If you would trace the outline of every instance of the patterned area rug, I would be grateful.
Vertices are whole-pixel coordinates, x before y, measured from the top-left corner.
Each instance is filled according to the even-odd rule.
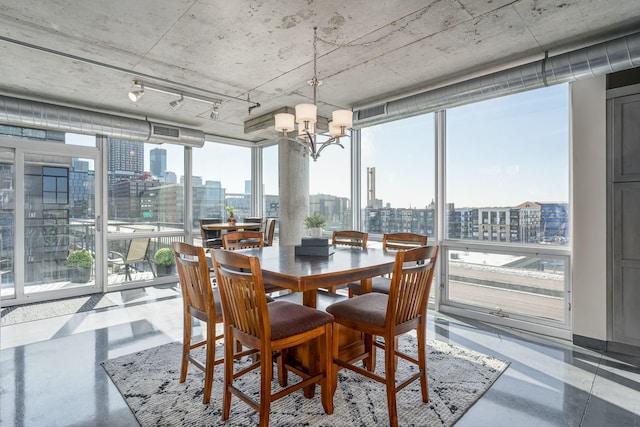
[[[181,348],[180,343],[171,343],[132,354],[105,361],[103,365],[142,426],[202,426],[221,425],[222,386],[223,372],[221,364],[216,368],[211,402],[207,405],[202,404],[203,372],[190,365],[186,383],[179,383]],[[489,356],[450,345],[439,341],[428,340],[428,378],[430,403],[422,403],[418,380],[397,394],[400,426],[452,426],[494,382],[510,364]],[[300,390],[273,403],[271,409],[270,426],[361,426],[388,425],[386,393],[383,385],[346,370],[340,370],[334,401],[334,415],[325,415],[321,405],[318,385],[314,399],[305,399]],[[230,418],[224,426],[258,425],[258,414],[237,398],[233,398]],[[237,384],[257,393],[259,381],[257,371],[255,376]],[[408,334],[401,338],[400,344],[405,350],[409,347],[417,350],[416,339]],[[401,358],[397,379],[406,378],[412,370]],[[383,369],[382,351],[378,351],[377,372]],[[296,379],[296,375],[290,374],[290,383]],[[278,389],[277,379],[272,387]]]
[[[118,305],[102,294],[92,294],[94,295],[64,299],[60,300],[37,303],[2,308],[0,312],[1,320],[0,326],[4,326],[54,317],[88,311],[95,309],[109,307]]]

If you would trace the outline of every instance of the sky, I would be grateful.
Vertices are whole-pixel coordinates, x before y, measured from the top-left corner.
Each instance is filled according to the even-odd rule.
[[[569,134],[568,85],[564,84],[449,109],[446,114],[447,125],[446,182],[446,200],[458,207],[501,207],[514,206],[525,201],[550,202],[568,202],[569,174]],[[424,207],[435,198],[435,127],[432,113],[368,128],[362,130],[362,187],[363,206],[366,202],[366,171],[369,166],[376,168],[376,198],[393,207]],[[230,193],[242,193],[251,173],[251,155],[249,149],[222,144],[206,143],[203,149],[193,149],[193,174],[207,180],[219,181]],[[328,194],[350,198],[350,143],[347,138],[344,149],[334,146],[324,149],[316,163],[310,159],[310,194]],[[277,145],[263,149],[264,186],[266,194],[277,194]],[[162,144],[167,151],[167,168],[180,176],[184,173],[182,147]],[[145,169],[149,171],[149,151],[159,145],[145,144]]]

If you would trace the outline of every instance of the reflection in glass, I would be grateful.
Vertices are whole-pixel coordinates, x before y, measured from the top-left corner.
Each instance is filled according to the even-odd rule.
[[[24,261],[25,281],[25,294],[51,290],[83,286],[92,286],[95,282],[95,182],[94,160],[59,156],[32,154],[26,154],[24,167],[25,203],[24,217],[25,221],[25,257]]]
[[[491,309],[493,314],[506,317],[509,313],[561,322],[565,322],[565,286],[567,267],[565,259],[537,256],[475,252],[451,250],[448,253],[448,300],[458,303]]]
[[[14,268],[14,241],[15,219],[15,179],[14,156],[13,150],[0,149],[0,274],[1,298],[8,298],[15,297]]]

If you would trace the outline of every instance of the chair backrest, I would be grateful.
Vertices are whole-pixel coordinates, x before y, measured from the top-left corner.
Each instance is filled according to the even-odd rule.
[[[398,251],[396,255],[391,282],[387,311],[387,321],[396,326],[402,325],[409,326],[408,322],[426,314],[427,303],[435,269],[439,246],[423,246],[417,248]]]
[[[364,232],[349,230],[344,230],[342,231],[334,231],[332,235],[332,245],[338,245],[360,247],[364,249],[367,247],[368,233]]]
[[[250,248],[260,248],[264,246],[264,236],[262,232],[258,231],[236,231],[234,232],[230,232],[222,236],[223,248],[227,250],[234,250]]]
[[[129,263],[140,262],[146,259],[147,250],[150,242],[150,238],[146,237],[146,238],[132,238],[127,251],[126,262]]]
[[[266,297],[260,264],[257,257],[249,257],[245,255],[221,249],[214,249],[211,254],[219,289],[225,322],[248,335],[258,339],[271,340],[271,334]]]
[[[243,222],[248,223],[255,223],[262,224],[262,217],[245,217]]]
[[[199,220],[202,243],[202,246],[205,248],[215,247],[214,242],[219,240],[221,237],[221,230],[206,230],[202,225],[211,224],[218,224],[222,223],[222,218],[203,218]]]
[[[216,318],[214,299],[212,285],[207,260],[205,255],[204,248],[187,244],[182,242],[174,242],[172,245],[178,273],[179,280],[183,295],[183,303],[186,311],[190,312],[193,316],[201,320],[206,321],[212,320]]]
[[[414,233],[401,232],[399,233],[388,233],[383,235],[383,249],[396,250],[404,250],[427,245],[428,236]]]
[[[272,246],[273,244],[274,233],[275,231],[276,219],[274,218],[268,218],[265,223],[264,234],[264,242],[265,246]]]

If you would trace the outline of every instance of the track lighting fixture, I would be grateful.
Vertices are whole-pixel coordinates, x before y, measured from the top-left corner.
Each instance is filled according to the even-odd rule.
[[[182,94],[181,94],[180,98],[176,100],[171,101],[169,104],[171,108],[173,111],[177,111],[183,104],[184,102],[184,98]]]
[[[134,91],[130,91],[128,94],[129,99],[133,102],[136,102],[141,99],[145,92],[144,91],[144,85],[140,83],[140,90]]]
[[[181,107],[187,99],[209,104],[213,106],[209,117],[213,120],[217,119],[219,115],[219,108],[222,103],[221,99],[226,99],[250,103],[250,110],[254,108],[261,107],[259,103],[253,102],[248,99],[246,100],[236,97],[220,94],[200,89],[196,89],[200,92],[216,94],[216,98],[212,97],[203,96],[181,90],[150,83],[145,83],[139,80],[134,80],[133,84],[141,89],[131,91],[128,95],[132,102],[137,102],[143,96],[145,89],[174,96],[179,98],[168,103],[174,112]]]

